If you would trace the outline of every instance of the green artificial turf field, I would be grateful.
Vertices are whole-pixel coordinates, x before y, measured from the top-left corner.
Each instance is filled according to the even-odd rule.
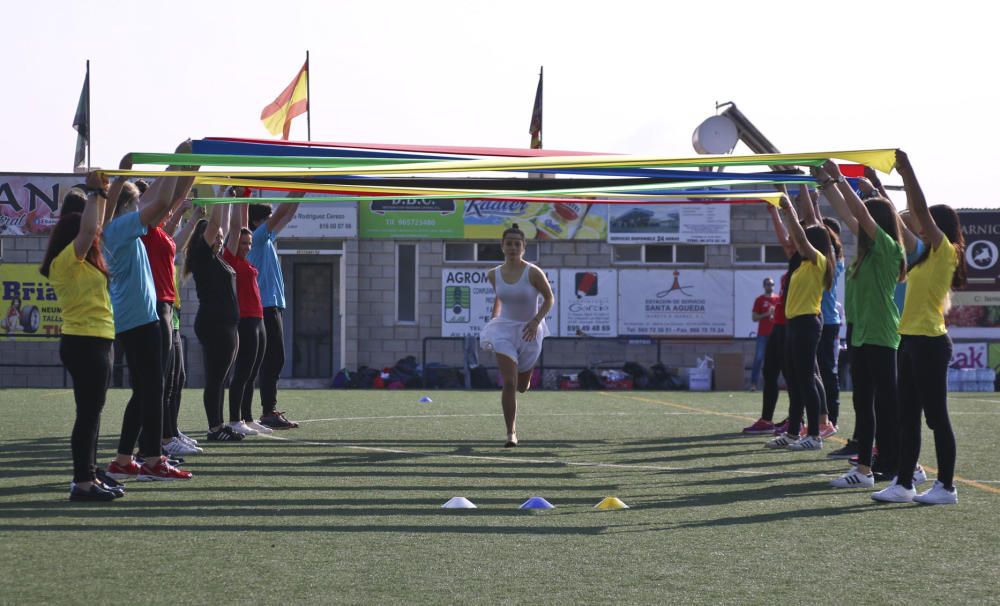
[[[647,603],[997,603],[1000,572],[1000,475],[995,460],[1000,428],[1000,394],[952,394],[950,407],[958,441],[958,506],[884,505],[872,502],[868,490],[833,490],[826,483],[847,468],[846,461],[828,461],[824,455],[844,442],[836,435],[819,454],[762,449],[765,438],[738,435],[759,413],[760,394],[664,392],[535,392],[521,396],[518,449],[504,449],[498,392],[430,391],[433,403],[419,403],[416,391],[281,391],[281,405],[302,427],[239,443],[205,444],[206,452],[188,459],[194,480],[170,483],[129,483],[126,497],[110,504],[69,503],[67,497],[71,472],[68,437],[74,415],[70,390],[2,390],[4,419],[0,439],[0,564],[5,576],[0,603],[110,603],[128,601],[141,604],[316,603],[398,604],[531,603]],[[100,459],[106,464],[114,451],[127,392],[112,390],[103,418]],[[185,391],[181,429],[202,440],[204,423],[200,390]],[[933,480],[935,461],[931,434],[924,430],[922,461]],[[556,509],[529,513],[517,507],[533,495],[546,498]],[[629,504],[629,510],[599,511],[593,506],[611,494]],[[469,498],[478,510],[444,510],[440,506],[455,495]],[[853,429],[850,394],[843,394],[842,432]]]

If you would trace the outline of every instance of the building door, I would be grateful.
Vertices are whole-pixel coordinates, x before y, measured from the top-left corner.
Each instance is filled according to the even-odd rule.
[[[283,257],[286,277],[286,291],[293,293],[288,303],[285,338],[286,362],[284,376],[292,379],[315,380],[331,380],[340,364],[339,356],[340,326],[339,281],[340,255],[288,255]]]

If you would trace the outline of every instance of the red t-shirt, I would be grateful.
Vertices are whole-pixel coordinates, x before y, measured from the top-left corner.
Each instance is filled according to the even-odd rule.
[[[176,245],[172,237],[164,232],[159,226],[148,228],[147,234],[140,237],[146,249],[156,291],[157,301],[161,301],[173,303],[176,299],[175,282],[175,270],[174,259],[176,252]]]
[[[786,320],[784,308],[784,293],[787,288],[788,273],[784,273],[780,278],[781,292],[775,305],[775,311],[773,321],[773,325],[786,325]]]
[[[230,252],[228,248],[223,249],[223,258],[236,272],[237,297],[239,305],[241,318],[263,318],[263,310],[257,280],[258,270],[244,258],[241,258]]]
[[[766,314],[777,307],[780,302],[780,297],[773,294],[771,295],[761,295],[756,298],[752,310],[754,314]],[[770,316],[766,316],[758,321],[758,325],[757,336],[769,336],[772,330],[774,322]]]

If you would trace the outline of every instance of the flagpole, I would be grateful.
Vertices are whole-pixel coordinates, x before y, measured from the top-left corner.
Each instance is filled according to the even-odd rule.
[[[89,80],[90,64],[89,59],[86,62],[87,101],[87,136],[86,140],[87,150],[87,171],[90,172],[91,164],[91,141],[92,133],[91,124],[90,85]]]
[[[540,120],[539,141],[539,149],[543,149],[543,122],[544,121]],[[540,66],[539,78],[539,82],[542,83],[543,79],[544,66]],[[539,95],[543,98],[544,93],[543,92]],[[544,107],[543,99],[542,101],[542,106]]]
[[[311,102],[310,87],[311,75],[309,63],[309,52],[307,49],[306,54],[306,63],[307,97],[306,101],[307,125],[307,140],[311,142]]]

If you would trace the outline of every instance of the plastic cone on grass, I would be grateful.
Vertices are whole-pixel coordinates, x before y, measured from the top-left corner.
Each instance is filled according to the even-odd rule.
[[[472,509],[477,508],[477,506],[464,497],[453,497],[444,504],[443,503],[442,508],[457,509]]]
[[[556,507],[542,497],[532,497],[520,505],[519,509],[551,509]]]
[[[612,510],[627,509],[630,507],[613,495],[605,498],[595,506],[596,509],[603,510]]]
[[[420,403],[432,403],[432,399],[428,396],[423,396],[417,401]]]

